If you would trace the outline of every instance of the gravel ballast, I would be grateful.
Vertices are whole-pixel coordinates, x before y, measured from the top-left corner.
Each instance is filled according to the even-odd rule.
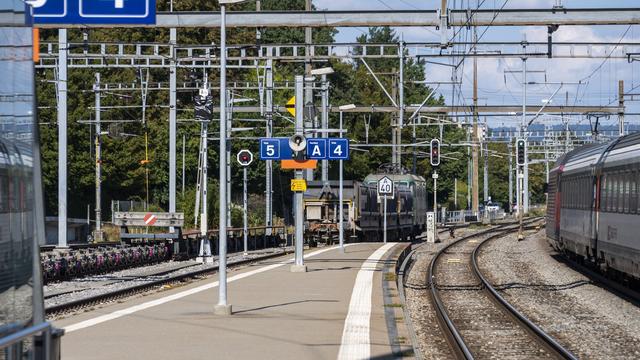
[[[510,303],[581,359],[621,359],[640,358],[640,308],[608,291],[604,288],[593,284],[589,279],[555,258],[556,254],[547,242],[544,230],[536,232],[529,232],[525,241],[518,242],[515,234],[492,241],[483,247],[479,256],[479,265],[482,272]]]
[[[442,248],[452,241],[447,232],[439,235],[441,242],[436,244],[424,243],[420,244],[415,253],[405,281],[406,305],[410,315],[418,343],[418,351],[424,359],[445,359],[452,358],[452,353],[439,325],[436,314],[427,292],[429,290],[426,277],[428,267],[434,255]],[[457,238],[482,230],[478,228],[465,228],[456,230],[455,234]]]

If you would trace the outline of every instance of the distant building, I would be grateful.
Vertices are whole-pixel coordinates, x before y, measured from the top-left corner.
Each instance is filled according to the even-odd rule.
[[[78,243],[87,243],[89,235],[91,234],[91,229],[86,219],[68,218],[67,227],[67,244]],[[45,217],[45,223],[46,245],[58,245],[58,217]]]

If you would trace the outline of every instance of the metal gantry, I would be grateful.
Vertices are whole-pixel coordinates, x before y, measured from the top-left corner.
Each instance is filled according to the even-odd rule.
[[[548,26],[636,24],[640,23],[640,8],[598,8],[588,9],[550,8],[548,9],[477,9],[472,11],[464,9],[449,9],[445,18],[440,10],[353,10],[331,11],[324,10],[306,11],[255,11],[229,12],[226,16],[226,27],[266,28],[271,27],[296,27],[300,28],[315,27],[364,27],[385,26],[440,27],[444,18],[447,27],[490,26]],[[156,24],[146,26],[157,28],[221,28],[223,15],[219,12],[199,11],[195,12],[157,12]],[[110,27],[103,25],[80,24],[65,26],[73,28]],[[61,25],[43,24],[42,28],[56,28]]]
[[[310,1],[306,0],[307,11],[228,13],[226,27],[305,27],[305,43],[281,45],[240,45],[227,48],[222,40],[220,45],[181,45],[177,43],[177,28],[204,27],[224,27],[222,15],[216,12],[159,13],[157,27],[170,28],[169,44],[144,44],[68,42],[66,29],[59,30],[59,43],[41,43],[41,58],[37,68],[56,68],[58,102],[59,170],[58,194],[59,200],[59,246],[66,246],[67,181],[66,177],[67,149],[67,68],[156,68],[169,69],[169,85],[158,84],[157,90],[169,90],[169,210],[175,212],[177,107],[178,90],[194,90],[188,86],[178,87],[176,75],[179,68],[205,68],[220,69],[223,75],[226,68],[251,69],[261,68],[266,61],[266,80],[254,87],[265,94],[266,105],[254,106],[233,106],[233,113],[256,112],[266,118],[266,137],[273,136],[273,113],[286,111],[273,103],[273,61],[302,61],[308,74],[311,62],[341,59],[395,59],[399,61],[396,101],[393,106],[361,106],[349,111],[367,113],[375,112],[397,114],[397,119],[392,131],[393,163],[401,164],[401,137],[405,111],[420,113],[467,114],[493,113],[508,116],[519,111],[524,119],[538,108],[526,105],[526,92],[522,106],[478,106],[476,97],[473,106],[406,106],[404,99],[404,62],[408,59],[456,57],[534,58],[538,57],[616,59],[629,59],[640,52],[640,43],[572,42],[553,42],[551,34],[548,42],[479,42],[468,43],[449,41],[446,28],[454,26],[550,26],[632,24],[640,23],[639,9],[517,9],[508,11],[491,9],[471,11],[448,9],[444,0],[440,10],[380,11],[310,11]],[[310,27],[361,26],[439,26],[442,35],[439,42],[421,43],[373,44],[348,43],[344,44],[312,44]],[[624,96],[616,106],[547,106],[544,113],[581,114],[598,112],[618,115],[621,120],[620,133],[624,133]],[[225,105],[227,98],[226,81],[221,75],[220,106],[213,109],[221,115],[220,148],[226,150],[230,136],[230,116]],[[324,76],[320,85],[322,92],[322,127],[327,128],[329,113],[338,113],[339,109],[329,106],[329,88]],[[272,226],[272,163],[268,160],[266,170],[266,224]],[[229,170],[221,163],[220,178],[221,210],[229,201]],[[558,146],[551,146],[547,141],[542,143],[546,162],[555,156]],[[230,218],[225,211],[220,211],[220,241],[227,235],[223,230]],[[456,50],[465,46],[473,46],[474,51],[469,53]],[[531,141],[530,154],[537,154],[536,141]],[[312,89],[308,85],[304,99],[312,99]],[[323,163],[322,181],[327,181],[326,167]],[[240,89],[242,84],[233,84],[229,88]],[[473,161],[474,174],[479,165]],[[479,185],[474,181],[474,194]],[[473,143],[478,143],[475,133]],[[477,206],[477,196],[472,205]]]

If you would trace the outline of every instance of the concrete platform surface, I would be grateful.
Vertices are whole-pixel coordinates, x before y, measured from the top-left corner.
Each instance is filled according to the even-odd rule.
[[[228,295],[234,314],[230,316],[215,316],[214,311],[218,298],[217,276],[177,288],[127,300],[57,321],[55,325],[67,329],[62,342],[63,359],[324,359],[392,358],[391,342],[385,318],[382,270],[390,255],[398,253],[399,244],[362,243],[348,245],[342,254],[336,247],[310,251],[306,255],[307,273],[290,272],[291,256],[262,262],[228,273]]]

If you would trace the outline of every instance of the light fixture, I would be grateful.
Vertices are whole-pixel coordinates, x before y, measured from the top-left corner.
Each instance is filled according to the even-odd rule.
[[[324,68],[315,69],[311,70],[311,75],[327,75],[332,74],[335,72],[333,68],[331,67],[322,67]]]
[[[356,105],[352,104],[349,104],[345,105],[339,106],[339,110],[342,111],[344,111],[356,109]]]

